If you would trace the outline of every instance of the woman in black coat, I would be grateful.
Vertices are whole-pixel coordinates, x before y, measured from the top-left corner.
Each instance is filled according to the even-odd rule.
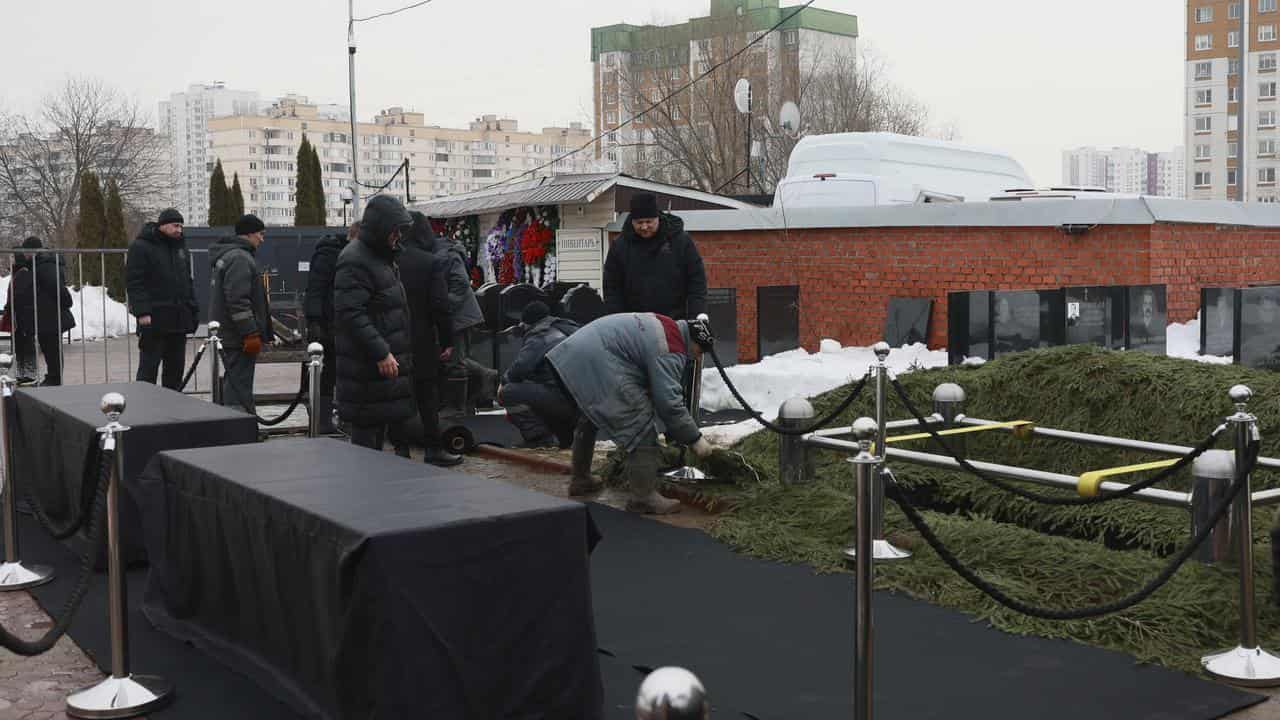
[[[47,370],[43,385],[61,385],[61,334],[77,326],[71,312],[72,298],[65,284],[66,272],[64,259],[51,253],[28,254],[15,254],[13,282],[13,333],[20,366],[24,357],[30,358],[29,365],[34,367],[35,343],[39,344],[40,352],[44,356]],[[34,249],[43,247],[39,238],[29,237],[22,244],[23,248]]]

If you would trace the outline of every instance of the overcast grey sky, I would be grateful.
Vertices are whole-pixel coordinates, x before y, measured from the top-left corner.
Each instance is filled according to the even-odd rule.
[[[1142,0],[1076,0],[1068,4],[1028,0],[817,0],[814,6],[858,15],[861,38],[890,63],[893,76],[931,106],[937,122],[954,124],[962,141],[1004,148],[1021,161],[1039,185],[1060,182],[1060,150],[1075,145],[1135,145],[1151,151],[1166,150],[1182,142],[1183,2]],[[26,111],[70,74],[96,76],[138,98],[153,115],[157,101],[195,81],[224,80],[230,87],[259,90],[265,97],[293,91],[325,102],[347,102],[346,0],[35,0],[17,3],[6,11],[0,54],[5,80],[0,89],[0,109]],[[357,101],[361,120],[395,104],[425,112],[430,123],[459,127],[484,112],[510,115],[527,128],[591,118],[590,27],[623,22],[678,21],[708,12],[708,0],[436,0],[420,8],[357,26]],[[410,0],[355,0],[357,17],[409,4]]]

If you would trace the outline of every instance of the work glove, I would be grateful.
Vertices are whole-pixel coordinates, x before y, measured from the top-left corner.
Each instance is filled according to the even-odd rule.
[[[704,350],[709,350],[713,347],[714,341],[714,337],[707,321],[697,319],[688,322],[688,326],[691,338]]]
[[[714,449],[714,447],[701,435],[693,444],[691,447],[694,453],[700,458],[705,458],[711,455]]]
[[[256,355],[260,353],[262,349],[262,340],[260,334],[256,333],[252,333],[244,337],[243,342],[243,352],[250,355]]]

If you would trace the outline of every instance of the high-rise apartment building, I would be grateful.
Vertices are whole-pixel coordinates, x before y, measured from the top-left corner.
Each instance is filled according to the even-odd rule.
[[[1170,197],[1185,197],[1183,148],[1175,148],[1172,152],[1152,153],[1138,148],[1126,147],[1102,148],[1084,146],[1063,151],[1062,183],[1066,185],[1100,187],[1116,193],[1154,195]]]
[[[208,179],[213,169],[213,159],[209,156],[207,131],[209,121],[215,118],[233,115],[250,115],[259,112],[261,104],[257,91],[229,90],[222,82],[190,84],[186,91],[171,94],[169,99],[159,103],[158,131],[169,138],[172,159],[174,200],[189,224],[202,225],[208,220]]]
[[[537,132],[520,131],[517,121],[485,114],[463,129],[427,125],[423,114],[395,107],[381,111],[372,123],[357,123],[359,176],[364,199],[380,191],[406,196],[406,178],[400,168],[408,160],[408,194],[414,201],[471,191],[526,173],[530,176],[582,172],[599,169],[586,151],[554,163],[558,157],[589,142],[590,132],[578,122],[566,127],[546,127]],[[294,96],[282,99],[262,113],[212,119],[208,122],[209,163],[220,159],[228,182],[238,173],[247,210],[273,225],[292,225],[295,205],[296,157],[303,133],[315,147],[321,163],[328,223],[336,226],[349,219],[343,193],[350,187],[352,161],[349,123],[322,116],[317,108]]]
[[[594,89],[594,121],[597,134],[606,133],[604,141],[596,147],[598,157],[617,164],[624,173],[644,164],[662,166],[652,155],[665,143],[654,141],[660,123],[672,128],[713,112],[699,93],[715,84],[715,103],[728,108],[732,121],[733,89],[739,74],[750,81],[752,89],[752,113],[757,122],[767,116],[777,123],[779,110],[786,101],[800,102],[800,85],[819,67],[854,58],[858,28],[856,16],[816,8],[780,7],[778,0],[710,0],[710,14],[675,25],[663,26],[619,24],[592,29],[592,66]],[[735,76],[702,79],[696,91],[682,93],[682,99],[665,112],[642,117],[624,126],[627,120],[680,87],[701,76],[784,20],[781,27],[745,51],[745,59],[732,70]],[[734,136],[727,149],[745,156],[746,144]],[[728,123],[717,118],[708,121],[723,129]],[[676,183],[688,179],[662,178]],[[735,161],[743,167],[743,156]]]
[[[1238,199],[1239,181],[1244,180],[1247,202],[1275,202],[1277,197],[1277,113],[1277,55],[1280,51],[1280,17],[1276,0],[1189,0],[1186,9],[1185,127],[1187,196],[1194,199]],[[1237,137],[1237,117],[1244,120],[1244,148]],[[1244,178],[1237,176],[1243,159]]]

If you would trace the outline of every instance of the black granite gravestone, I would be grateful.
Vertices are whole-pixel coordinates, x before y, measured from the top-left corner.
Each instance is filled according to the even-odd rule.
[[[582,284],[565,293],[561,302],[562,309],[561,316],[572,320],[581,325],[586,325],[604,314],[604,303],[598,292],[588,285]]]
[[[1162,354],[1167,354],[1166,338],[1167,318],[1166,289],[1164,285],[1148,285],[1127,287],[1127,302],[1126,349]]]
[[[948,360],[950,364],[959,364],[969,357],[978,357],[985,360],[990,359],[991,344],[990,329],[991,299],[992,292],[987,291],[948,292]]]
[[[468,357],[487,368],[494,368],[496,364],[494,337],[495,333],[483,325],[479,325],[467,330],[469,347]]]
[[[759,358],[799,348],[799,300],[800,286],[794,284],[788,286],[762,286],[757,289],[757,318],[758,352]]]
[[[1274,286],[1244,288],[1238,291],[1239,323],[1235,335],[1236,339],[1235,356],[1238,363],[1250,367],[1269,369],[1280,369],[1280,287]]]
[[[1066,344],[1091,344],[1110,349],[1120,350],[1124,348],[1125,302],[1125,288],[1116,286],[1083,286],[1064,288],[1066,321],[1065,340]]]
[[[899,347],[910,344],[927,342],[933,300],[928,298],[909,298],[893,297],[888,302],[885,329],[883,339],[892,347]]]
[[[573,289],[582,285],[584,283],[572,282],[565,282],[557,281],[552,284],[550,288],[546,288],[548,298],[547,302],[553,314],[558,316],[565,317],[564,306],[564,299],[567,293]]]
[[[518,326],[514,326],[497,333],[494,339],[495,347],[495,363],[494,368],[500,373],[505,373],[511,365],[519,351],[523,341],[523,334]]]
[[[496,332],[502,328],[500,313],[500,296],[503,286],[496,283],[487,283],[476,290],[475,294],[485,320],[485,327],[492,332]]]
[[[1009,353],[1062,344],[1065,327],[1065,315],[1064,292],[1060,290],[998,291],[993,293],[992,334],[994,345],[993,354],[996,358]]]
[[[711,329],[715,339],[716,353],[725,367],[737,364],[738,358],[736,297],[736,288],[708,288],[706,300],[706,311],[709,317]],[[710,367],[709,363],[705,366]]]
[[[1230,356],[1234,353],[1236,318],[1237,290],[1233,288],[1201,288],[1200,336],[1200,355]]]
[[[521,283],[508,286],[502,289],[499,295],[500,321],[499,331],[520,323],[524,308],[530,303],[536,301],[547,302],[547,294],[532,284]]]

